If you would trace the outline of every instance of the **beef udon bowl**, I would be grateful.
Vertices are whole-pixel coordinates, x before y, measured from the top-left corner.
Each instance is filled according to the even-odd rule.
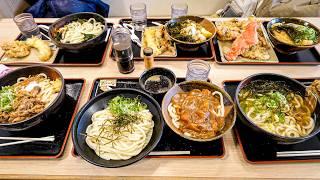
[[[45,66],[30,66],[22,68],[13,71],[4,76],[0,81],[0,129],[12,131],[18,131],[27,129],[32,127],[47,119],[49,115],[54,114],[61,106],[65,96],[65,87],[64,80],[60,72],[51,67]]]
[[[236,114],[235,106],[231,98],[227,93],[217,86],[208,82],[198,81],[186,81],[172,87],[166,94],[162,102],[162,113],[167,124],[174,132],[182,137],[190,140],[203,142],[204,141],[210,141],[215,140],[223,136],[226,132],[232,128],[235,122]]]
[[[274,74],[257,74],[244,79],[238,86],[236,92],[236,101],[240,119],[244,124],[253,130],[277,143],[284,144],[290,144],[302,142],[318,134],[320,125],[319,118],[320,112],[319,99],[314,93],[301,83],[295,80],[285,76]]]

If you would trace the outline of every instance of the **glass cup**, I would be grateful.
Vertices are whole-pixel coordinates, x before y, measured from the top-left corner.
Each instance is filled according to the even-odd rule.
[[[208,76],[210,71],[210,64],[208,62],[201,60],[192,60],[192,61],[188,63],[187,68],[186,80],[188,81],[193,80],[207,81],[208,80]]]
[[[130,5],[130,11],[132,19],[132,23],[136,31],[142,31],[147,25],[147,17],[146,4],[142,3],[135,3]]]
[[[31,38],[29,37],[35,36],[41,38],[41,36],[39,28],[35,22],[33,17],[32,14],[28,13],[23,13],[14,17],[13,19],[16,24],[21,32],[26,38]]]
[[[188,9],[188,5],[185,3],[175,3],[171,5],[171,16],[172,20],[174,18],[178,18],[178,17],[187,15]]]
[[[112,46],[113,48],[113,54],[116,60],[118,67],[119,71],[124,74],[132,72],[134,69],[134,64],[132,48],[132,44],[129,30],[125,28],[121,27],[116,27],[112,32],[111,36],[113,44]]]

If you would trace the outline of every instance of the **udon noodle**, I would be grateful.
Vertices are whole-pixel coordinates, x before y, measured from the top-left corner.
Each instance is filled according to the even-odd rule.
[[[76,21],[74,21],[58,29],[57,34],[58,32],[58,40],[63,43],[70,43],[70,44],[83,42],[93,38],[101,34],[106,26],[102,24],[103,23],[97,21],[93,18],[91,18],[87,20],[85,19],[80,19]]]
[[[154,123],[152,119],[152,115],[148,109],[147,109],[145,104],[140,103],[140,100],[127,98],[119,96],[110,101],[107,108],[96,112],[91,116],[92,124],[89,125],[86,130],[86,142],[90,148],[94,150],[97,155],[102,158],[108,160],[125,160],[137,155],[143,150],[150,140],[153,132]]]
[[[17,79],[17,83],[11,86],[6,86],[1,88],[0,93],[0,123],[13,123],[25,120],[41,112],[53,102],[56,98],[61,89],[62,85],[61,79],[50,80],[45,73],[41,73],[36,75],[27,77],[21,77]]]
[[[195,138],[208,139],[217,135],[222,128],[224,127],[225,123],[224,119],[225,115],[225,109],[223,100],[223,96],[220,91],[216,91],[212,92],[207,89],[199,90],[200,89],[195,89],[189,92],[185,92],[176,94],[171,100],[171,102],[168,107],[168,112],[172,120],[173,125],[186,135]]]
[[[289,89],[284,82],[261,80],[257,80],[248,85],[240,91],[239,98],[240,106],[250,120],[262,129],[274,134],[286,137],[301,137],[309,135],[314,127],[314,120],[312,116],[316,101],[313,101],[311,97],[305,97]]]

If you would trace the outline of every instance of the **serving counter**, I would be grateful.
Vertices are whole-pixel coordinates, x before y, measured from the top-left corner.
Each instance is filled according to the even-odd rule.
[[[120,168],[103,168],[95,166],[78,157],[72,156],[72,140],[70,135],[63,155],[60,159],[42,160],[34,160],[30,159],[22,160],[14,160],[10,159],[0,160],[0,178],[37,179],[64,178],[68,179],[101,178],[106,176],[111,177],[118,176],[139,179],[143,177],[148,180],[151,177],[158,179],[165,177],[203,177],[226,178],[306,178],[320,178],[320,163],[315,162],[264,164],[251,164],[246,162],[234,137],[234,133],[230,131],[224,138],[226,152],[223,158],[146,158],[136,163],[126,167]],[[228,80],[239,80],[256,73],[276,73],[295,78],[315,78],[320,77],[320,66],[301,66],[293,65],[289,66],[281,65],[218,65],[214,61],[210,61],[211,69],[209,77],[212,82],[221,86],[223,81]],[[98,67],[56,67],[63,74],[64,78],[83,78],[86,80],[85,89],[81,98],[80,107],[84,105],[88,99],[91,86],[94,80],[99,77],[138,77],[143,72],[144,68],[143,60],[135,62],[135,71],[129,74],[122,74],[118,71],[116,62],[107,55],[103,64]],[[19,30],[15,24],[11,19],[0,19],[0,43],[6,41],[13,40],[19,35]],[[184,77],[186,73],[188,61],[156,61],[155,66],[165,67],[171,69],[175,73],[177,77]],[[305,19],[320,27],[320,18],[307,18]],[[56,19],[36,19],[37,22],[52,22]],[[117,24],[120,19],[114,18],[110,18],[106,21]],[[112,52],[108,49],[108,53]]]

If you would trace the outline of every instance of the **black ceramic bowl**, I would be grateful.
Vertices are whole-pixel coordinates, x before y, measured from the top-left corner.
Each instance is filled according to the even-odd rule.
[[[138,90],[127,88],[120,88],[105,92],[97,96],[84,105],[77,115],[74,122],[72,132],[72,137],[74,146],[77,153],[83,158],[87,161],[95,165],[103,167],[113,168],[125,166],[129,165],[138,161],[142,159],[150,153],[156,146],[160,140],[163,130],[164,123],[159,104],[150,96],[143,92]],[[96,112],[105,109],[108,101],[119,95],[126,97],[132,98],[139,97],[143,103],[147,105],[149,110],[153,116],[154,126],[152,136],[149,142],[145,148],[137,155],[127,160],[107,160],[103,159],[96,155],[95,151],[93,150],[86,144],[84,135],[86,131],[87,126],[91,124],[91,118],[94,112]]]
[[[162,101],[162,113],[164,117],[166,123],[170,128],[173,131],[180,136],[189,140],[201,142],[212,141],[220,138],[234,126],[236,119],[236,110],[235,105],[231,97],[222,89],[216,85],[208,82],[202,81],[184,81],[184,82],[177,84],[168,91]],[[194,89],[207,89],[211,91],[212,92],[216,91],[220,92],[223,96],[223,100],[225,108],[225,125],[216,136],[210,138],[204,139],[197,138],[191,137],[186,135],[173,124],[171,116],[170,116],[168,111],[168,107],[171,102],[172,97],[176,95],[177,93],[188,92]]]
[[[301,19],[291,18],[275,18],[268,22],[267,27],[267,32],[272,43],[277,51],[278,51],[285,54],[290,54],[294,53],[298,51],[305,50],[311,48],[320,43],[320,31],[318,27],[308,22]],[[278,40],[273,34],[271,30],[272,25],[276,23],[293,23],[297,24],[302,25],[313,28],[318,34],[318,42],[311,45],[296,45],[288,44]]]
[[[256,74],[248,77],[243,80],[238,86],[236,90],[235,99],[237,105],[238,115],[243,123],[252,130],[256,132],[265,136],[266,138],[279,144],[293,144],[302,142],[307,140],[313,137],[319,133],[320,129],[320,103],[318,97],[309,91],[306,86],[295,80],[291,78],[284,76],[276,74],[268,73],[264,73],[260,74]],[[312,98],[315,104],[313,115],[315,123],[315,126],[313,130],[309,135],[302,137],[292,138],[294,137],[286,137],[274,134],[267,131],[261,128],[251,121],[249,117],[245,113],[240,106],[239,97],[239,92],[245,87],[252,82],[257,80],[261,80],[280,81],[284,82],[288,87],[290,89],[294,92],[298,93],[304,98],[309,94],[308,98]]]
[[[161,75],[167,77],[171,82],[172,86],[168,88],[168,90],[173,86],[175,85],[176,81],[176,77],[174,73],[170,70],[166,68],[159,67],[155,67],[150,69],[146,71],[145,71],[140,75],[139,80],[139,84],[142,89],[150,94],[154,96],[163,95],[168,91],[162,92],[157,92],[151,91],[147,89],[146,90],[145,84],[146,80],[150,77],[156,75]]]
[[[80,51],[86,49],[86,50],[91,49],[100,44],[104,42],[107,31],[107,25],[106,21],[103,16],[100,15],[95,13],[87,12],[82,12],[80,13],[70,14],[59,19],[52,24],[49,29],[49,36],[52,42],[59,48],[64,49],[71,52],[75,52],[75,53]],[[94,18],[95,20],[100,22],[105,25],[105,27],[102,33],[96,37],[80,43],[72,43],[74,44],[67,43],[63,43],[58,40],[57,39],[57,35],[56,31],[60,28],[69,23],[76,20],[81,19],[91,19],[89,18]]]
[[[199,49],[202,45],[212,40],[216,33],[216,28],[214,24],[210,21],[208,19],[197,16],[182,16],[174,19],[172,19],[166,23],[165,27],[171,39],[176,43],[177,47],[183,50],[190,51],[195,51]],[[192,20],[194,21],[202,26],[208,31],[212,33],[212,36],[205,41],[197,43],[193,42],[190,42],[182,41],[172,37],[169,30],[170,26],[172,26],[179,22],[186,20],[188,19]]]
[[[27,77],[31,75],[35,75],[41,73],[47,74],[48,78],[49,78],[53,80],[59,78],[61,79],[62,83],[62,87],[59,93],[59,94],[53,102],[46,108],[40,113],[26,120],[14,123],[0,123],[0,129],[11,131],[19,131],[28,129],[46,120],[51,115],[57,112],[61,106],[65,97],[65,83],[63,77],[59,71],[51,67],[47,66],[36,65],[38,66],[31,66],[20,68],[9,73],[0,79],[0,87],[16,84],[18,78],[23,77]]]

